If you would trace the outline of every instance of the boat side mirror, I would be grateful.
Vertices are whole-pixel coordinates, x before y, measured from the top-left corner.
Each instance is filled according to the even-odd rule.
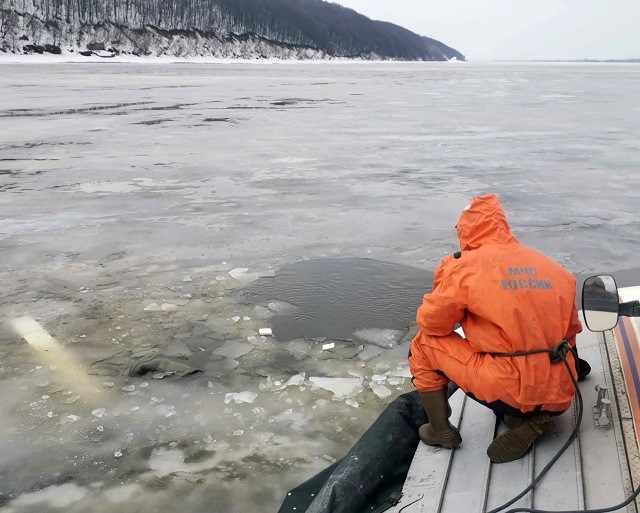
[[[618,291],[616,283],[613,277],[609,275],[600,275],[589,278],[584,282],[582,292],[582,305],[585,322],[589,331],[600,332],[612,329],[617,325],[620,310]]]

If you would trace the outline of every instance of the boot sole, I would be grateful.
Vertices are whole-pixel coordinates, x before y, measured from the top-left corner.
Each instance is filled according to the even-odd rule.
[[[551,417],[548,415],[540,415],[531,419],[515,429],[508,431],[494,440],[487,449],[487,454],[493,463],[504,463],[514,461],[524,456],[531,446],[551,425]]]

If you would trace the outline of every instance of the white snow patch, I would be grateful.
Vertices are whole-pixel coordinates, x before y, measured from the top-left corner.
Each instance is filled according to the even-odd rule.
[[[84,498],[88,493],[87,489],[80,487],[73,483],[67,483],[59,486],[51,486],[35,492],[22,495],[11,503],[12,506],[28,506],[43,503],[56,508],[65,508],[70,506],[75,502]]]
[[[139,495],[142,491],[140,486],[135,484],[131,484],[108,489],[104,493],[104,497],[108,502],[115,503],[123,503],[128,501],[135,495]]]
[[[159,476],[165,476],[177,472],[185,470],[186,466],[184,459],[184,455],[182,451],[177,449],[156,449],[152,454],[148,461],[148,466]]]
[[[323,352],[325,350],[329,350],[334,348],[335,347],[335,343],[332,342],[330,343],[323,344],[322,348]]]

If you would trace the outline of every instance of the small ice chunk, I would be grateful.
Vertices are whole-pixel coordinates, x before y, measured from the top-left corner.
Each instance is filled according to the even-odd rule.
[[[76,402],[79,398],[79,396],[74,396],[69,398],[64,401],[67,404],[72,404]]]
[[[298,386],[303,384],[305,379],[305,373],[300,373],[302,374],[297,374],[291,377],[285,384],[285,386]]]
[[[114,382],[103,382],[102,385],[106,387],[113,387],[115,385]]]
[[[224,400],[225,404],[229,404],[232,400],[236,404],[247,403],[251,403],[257,398],[258,394],[254,392],[244,391],[246,392],[232,393],[227,393]]]
[[[133,385],[128,385],[121,388],[122,391],[129,392],[134,392],[135,390],[135,385],[131,384]]]
[[[79,420],[82,418],[76,415],[68,415],[67,418],[70,422],[75,422]]]
[[[359,407],[359,403],[356,400],[352,399],[346,399],[345,403],[349,406],[354,408],[358,408]]]
[[[212,436],[210,435],[205,435],[207,436],[203,437],[203,442],[208,443],[212,442],[213,440]]]
[[[275,271],[271,270],[266,270],[268,271],[263,271],[258,273],[260,278],[275,278],[276,274]]]
[[[92,415],[98,418],[101,418],[106,413],[106,409],[104,408],[97,408],[92,411]]]
[[[272,317],[272,313],[268,308],[259,305],[255,307],[256,315],[259,319],[263,320]]]
[[[360,379],[356,378],[339,378],[317,377],[311,377],[310,380],[316,387],[322,388],[333,392],[336,398],[342,399],[356,396],[363,391]]]
[[[148,306],[144,308],[144,311],[162,311],[162,307],[155,303],[156,302],[149,304]]]
[[[54,364],[50,364],[49,367],[50,371],[51,369],[52,371],[57,369],[57,366]]]
[[[323,351],[332,349],[335,347],[335,343],[332,342],[330,343],[323,344],[322,349]]]
[[[191,282],[193,281],[191,277],[190,276],[187,276],[181,281],[186,282]]]
[[[177,312],[178,308],[178,306],[174,304],[170,303],[163,303],[161,307],[161,308],[164,312],[171,313]]]
[[[402,385],[404,383],[405,379],[400,377],[390,377],[388,380],[388,384],[392,386]]]
[[[284,301],[275,300],[271,301],[267,304],[268,309],[281,315],[289,315],[297,312],[300,309],[296,306],[291,304]]]
[[[371,381],[377,383],[382,383],[386,381],[387,380],[387,376],[382,374],[375,374],[371,376]]]
[[[271,336],[273,335],[272,330],[271,328],[260,328],[259,331],[259,335],[264,336]]]
[[[242,436],[244,432],[243,430],[235,430],[233,433],[234,436]]]
[[[104,427],[102,426],[98,426],[96,427],[97,431],[102,432],[104,431]]]
[[[243,320],[246,321],[250,321],[251,319],[251,317],[249,316],[243,316]]]
[[[114,452],[114,457],[118,458],[122,456],[122,452],[119,450]]]
[[[412,377],[411,371],[407,364],[405,365],[399,364],[397,369],[392,371],[391,371],[390,375],[395,377],[410,378]]]
[[[358,355],[359,360],[367,361],[380,355],[384,350],[378,346],[372,345],[367,345]]]
[[[266,413],[266,410],[262,407],[256,407],[252,409],[252,413],[255,415],[258,415]]]
[[[139,386],[140,388],[144,388],[148,387],[149,383],[147,382],[142,382]]]
[[[249,273],[247,268],[235,268],[228,272],[229,275],[235,279],[243,283],[250,283],[258,279],[259,275],[256,273]]]
[[[354,335],[358,338],[366,342],[385,348],[393,348],[404,334],[404,332],[402,331],[387,329],[363,329],[355,332]]]
[[[390,396],[392,391],[383,385],[375,385],[371,387],[372,391],[380,398],[383,399]]]
[[[240,316],[235,316],[230,319],[235,323],[239,322],[240,318]]]

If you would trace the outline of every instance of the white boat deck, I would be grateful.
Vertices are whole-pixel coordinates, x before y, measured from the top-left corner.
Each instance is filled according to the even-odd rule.
[[[451,397],[452,423],[459,426],[463,441],[461,446],[454,450],[430,447],[420,443],[404,486],[402,499],[399,504],[387,511],[391,513],[434,513],[489,512],[519,494],[551,459],[568,438],[576,421],[576,405],[562,416],[554,418],[554,429],[537,442],[532,450],[520,460],[504,464],[492,464],[486,454],[486,449],[496,434],[505,429],[490,410],[463,395],[461,390]],[[597,399],[596,384],[614,389],[603,335],[589,332],[585,329],[578,337],[578,349],[581,357],[589,362],[592,367],[591,375],[579,385],[584,401],[584,413],[578,437],[533,491],[504,511],[516,506],[552,510],[578,510],[611,506],[623,501],[633,490],[625,443],[617,413],[616,401],[612,400],[614,422],[607,428],[595,428],[592,409]],[[637,512],[636,505],[632,504],[618,511]],[[631,452],[637,457],[637,446]]]

